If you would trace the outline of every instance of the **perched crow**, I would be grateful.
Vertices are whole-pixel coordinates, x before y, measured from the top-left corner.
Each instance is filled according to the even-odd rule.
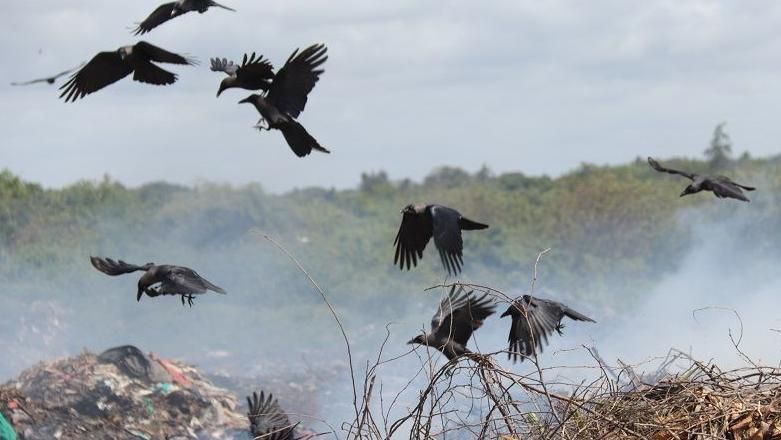
[[[537,348],[541,353],[544,345],[548,343],[548,337],[555,330],[561,335],[564,327],[561,321],[565,316],[575,320],[582,321],[595,322],[594,320],[579,313],[558,302],[533,297],[529,295],[525,295],[515,300],[500,317],[511,316],[512,321],[508,339],[509,343],[508,358],[516,362],[532,355]]]
[[[268,130],[277,129],[281,131],[291,149],[299,157],[303,157],[311,153],[313,149],[326,153],[331,152],[320,145],[305,129],[296,119],[304,109],[307,102],[307,96],[314,87],[324,70],[319,68],[327,59],[326,53],[327,49],[324,44],[315,44],[305,49],[299,53],[298,48],[293,52],[285,64],[274,77],[266,94],[253,94],[238,103],[252,103],[262,116],[256,128]],[[267,127],[261,124],[265,120]]]
[[[293,440],[296,424],[292,424],[285,413],[281,409],[277,400],[269,393],[267,398],[262,390],[259,395],[254,391],[252,396],[247,397],[249,408],[248,416],[250,424],[250,431],[253,438],[269,440]]]
[[[176,82],[177,76],[157,66],[151,62],[169,63],[184,65],[193,65],[195,61],[174,53],[169,52],[151,44],[142,41],[132,46],[124,46],[115,51],[100,52],[78,71],[70,77],[68,81],[59,88],[63,91],[59,97],[72,102],[116,82],[134,72],[133,80],[155,85],[167,85]]]
[[[474,296],[472,291],[464,293],[464,287],[459,285],[457,290],[455,284],[451,289],[448,296],[441,301],[437,312],[433,317],[431,323],[431,333],[426,333],[417,336],[408,342],[408,344],[418,344],[430,346],[442,352],[451,361],[459,356],[470,352],[465,346],[473,332],[481,326],[485,318],[494,313],[496,307],[486,293],[479,297]]]
[[[24,82],[12,82],[11,85],[16,86],[30,85],[32,84],[45,82],[49,84],[53,84],[58,78],[69,73],[73,72],[77,68],[71,68],[73,69],[66,70],[49,77],[36,79]],[[83,63],[79,68],[84,65]]]
[[[648,156],[648,163],[656,171],[680,175],[692,180],[692,183],[688,185],[680,195],[682,197],[686,195],[697,193],[701,191],[712,191],[717,198],[732,198],[747,202],[751,201],[744,195],[742,190],[750,191],[754,191],[756,188],[739,184],[724,176],[703,176],[663,167],[657,161]]]
[[[235,10],[211,0],[178,0],[173,2],[162,4],[157,8],[143,21],[133,30],[134,35],[140,35],[148,32],[171,19],[192,11],[197,11],[204,14],[210,7],[218,7],[235,12]]]
[[[232,88],[241,88],[249,90],[259,90],[268,91],[274,76],[273,67],[271,63],[261,55],[257,58],[255,52],[249,57],[245,54],[241,65],[237,65],[231,61],[224,58],[221,59],[217,58],[211,58],[211,70],[217,72],[223,72],[229,76],[223,79],[220,84],[217,94],[218,98],[225,89]]]
[[[163,295],[181,295],[182,304],[184,305],[186,299],[188,304],[192,306],[195,294],[202,294],[210,290],[217,293],[226,294],[226,291],[205,279],[193,270],[187,267],[171,265],[157,265],[150,263],[140,266],[129,264],[121,260],[115,261],[109,258],[90,257],[91,264],[98,270],[108,275],[115,276],[140,271],[145,272],[138,281],[137,301],[139,301],[144,293],[151,297]],[[156,288],[152,286],[159,283],[161,284]]]
[[[461,230],[474,230],[487,229],[488,225],[480,223],[467,219],[454,209],[436,204],[410,204],[400,211],[403,215],[401,224],[394,242],[395,248],[394,264],[398,264],[403,271],[405,264],[408,271],[411,265],[416,267],[418,259],[422,259],[423,252],[432,235],[443,265],[449,273],[458,274],[463,264],[463,242],[461,234]]]

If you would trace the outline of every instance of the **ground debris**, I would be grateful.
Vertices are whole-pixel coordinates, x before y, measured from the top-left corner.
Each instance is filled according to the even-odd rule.
[[[152,354],[145,354],[133,346],[123,346],[108,350],[99,356],[85,351],[77,356],[50,362],[40,363],[24,371],[15,379],[0,386],[0,412],[10,421],[21,440],[80,439],[222,439],[247,438],[248,421],[236,399],[230,392],[215,386],[194,367],[171,360],[161,359]]]

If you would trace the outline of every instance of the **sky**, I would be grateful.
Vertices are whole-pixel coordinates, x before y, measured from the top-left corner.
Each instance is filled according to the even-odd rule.
[[[308,186],[355,187],[362,173],[385,170],[392,179],[420,179],[437,166],[457,166],[473,172],[485,165],[495,172],[559,175],[584,163],[617,164],[642,156],[701,156],[716,124],[725,120],[736,150],[758,156],[777,154],[781,128],[777,118],[781,101],[781,35],[777,33],[781,3],[769,1],[496,1],[492,2],[405,0],[390,2],[334,0],[223,0],[238,13],[213,8],[204,14],[191,13],[164,24],[141,39],[200,60],[199,67],[166,66],[179,75],[179,82],[166,88],[141,84],[127,78],[71,105],[58,100],[56,85],[12,86],[8,83],[50,75],[90,59],[95,53],[139,41],[128,30],[158,6],[154,1],[110,2],[95,0],[12,0],[0,18],[0,51],[4,59],[0,73],[0,168],[53,188],[83,180],[110,177],[130,186],[161,180],[186,184],[214,181],[239,185],[256,181],[272,193]],[[259,118],[251,105],[236,105],[248,91],[230,90],[215,98],[221,75],[208,69],[210,56],[238,59],[247,51],[265,55],[279,68],[295,48],[326,42],[330,59],[299,120],[331,153],[295,158],[279,132],[259,132],[251,127]]]

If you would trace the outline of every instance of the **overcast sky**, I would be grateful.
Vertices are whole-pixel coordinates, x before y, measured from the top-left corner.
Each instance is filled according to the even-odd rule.
[[[639,156],[701,155],[717,122],[725,120],[737,150],[763,156],[779,152],[781,92],[781,3],[773,1],[546,1],[466,1],[224,0],[236,13],[218,9],[181,16],[142,38],[172,51],[190,54],[202,61],[199,67],[171,66],[181,79],[171,87],[153,87],[126,79],[70,105],[58,100],[57,88],[43,84],[14,88],[8,83],[47,75],[75,66],[100,52],[138,41],[128,30],[156,7],[156,1],[54,0],[12,0],[0,18],[0,53],[4,54],[0,74],[0,167],[52,187],[108,175],[130,186],[157,179],[190,184],[205,181],[241,183],[258,182],[271,192],[312,185],[354,187],[363,171],[386,170],[392,178],[423,178],[434,166],[453,165],[473,171],[485,164],[493,170],[557,175],[585,162],[601,164],[625,162]],[[325,41],[330,59],[299,120],[332,154],[313,153],[302,160],[293,155],[279,132],[259,132],[251,128],[258,116],[252,106],[236,104],[249,93],[233,89],[215,98],[221,76],[208,70],[209,56],[239,59],[245,51],[262,53],[279,67],[294,48]]]

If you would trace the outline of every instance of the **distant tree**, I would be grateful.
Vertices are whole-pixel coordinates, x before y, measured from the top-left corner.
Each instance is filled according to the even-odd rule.
[[[481,182],[485,182],[489,180],[493,175],[492,171],[486,166],[488,165],[483,164],[483,165],[480,170],[479,170],[475,173],[475,177],[477,181]]]
[[[362,173],[361,176],[360,191],[368,193],[376,193],[380,191],[387,191],[393,188],[385,171],[380,171],[375,173]]]
[[[471,177],[469,173],[460,168],[444,166],[436,169],[424,179],[424,184],[431,186],[456,187],[462,185],[471,181]]]
[[[721,167],[729,163],[732,152],[732,142],[728,134],[725,129],[726,122],[722,122],[715,127],[711,141],[709,146],[704,153],[710,163],[711,166],[715,168]]]

